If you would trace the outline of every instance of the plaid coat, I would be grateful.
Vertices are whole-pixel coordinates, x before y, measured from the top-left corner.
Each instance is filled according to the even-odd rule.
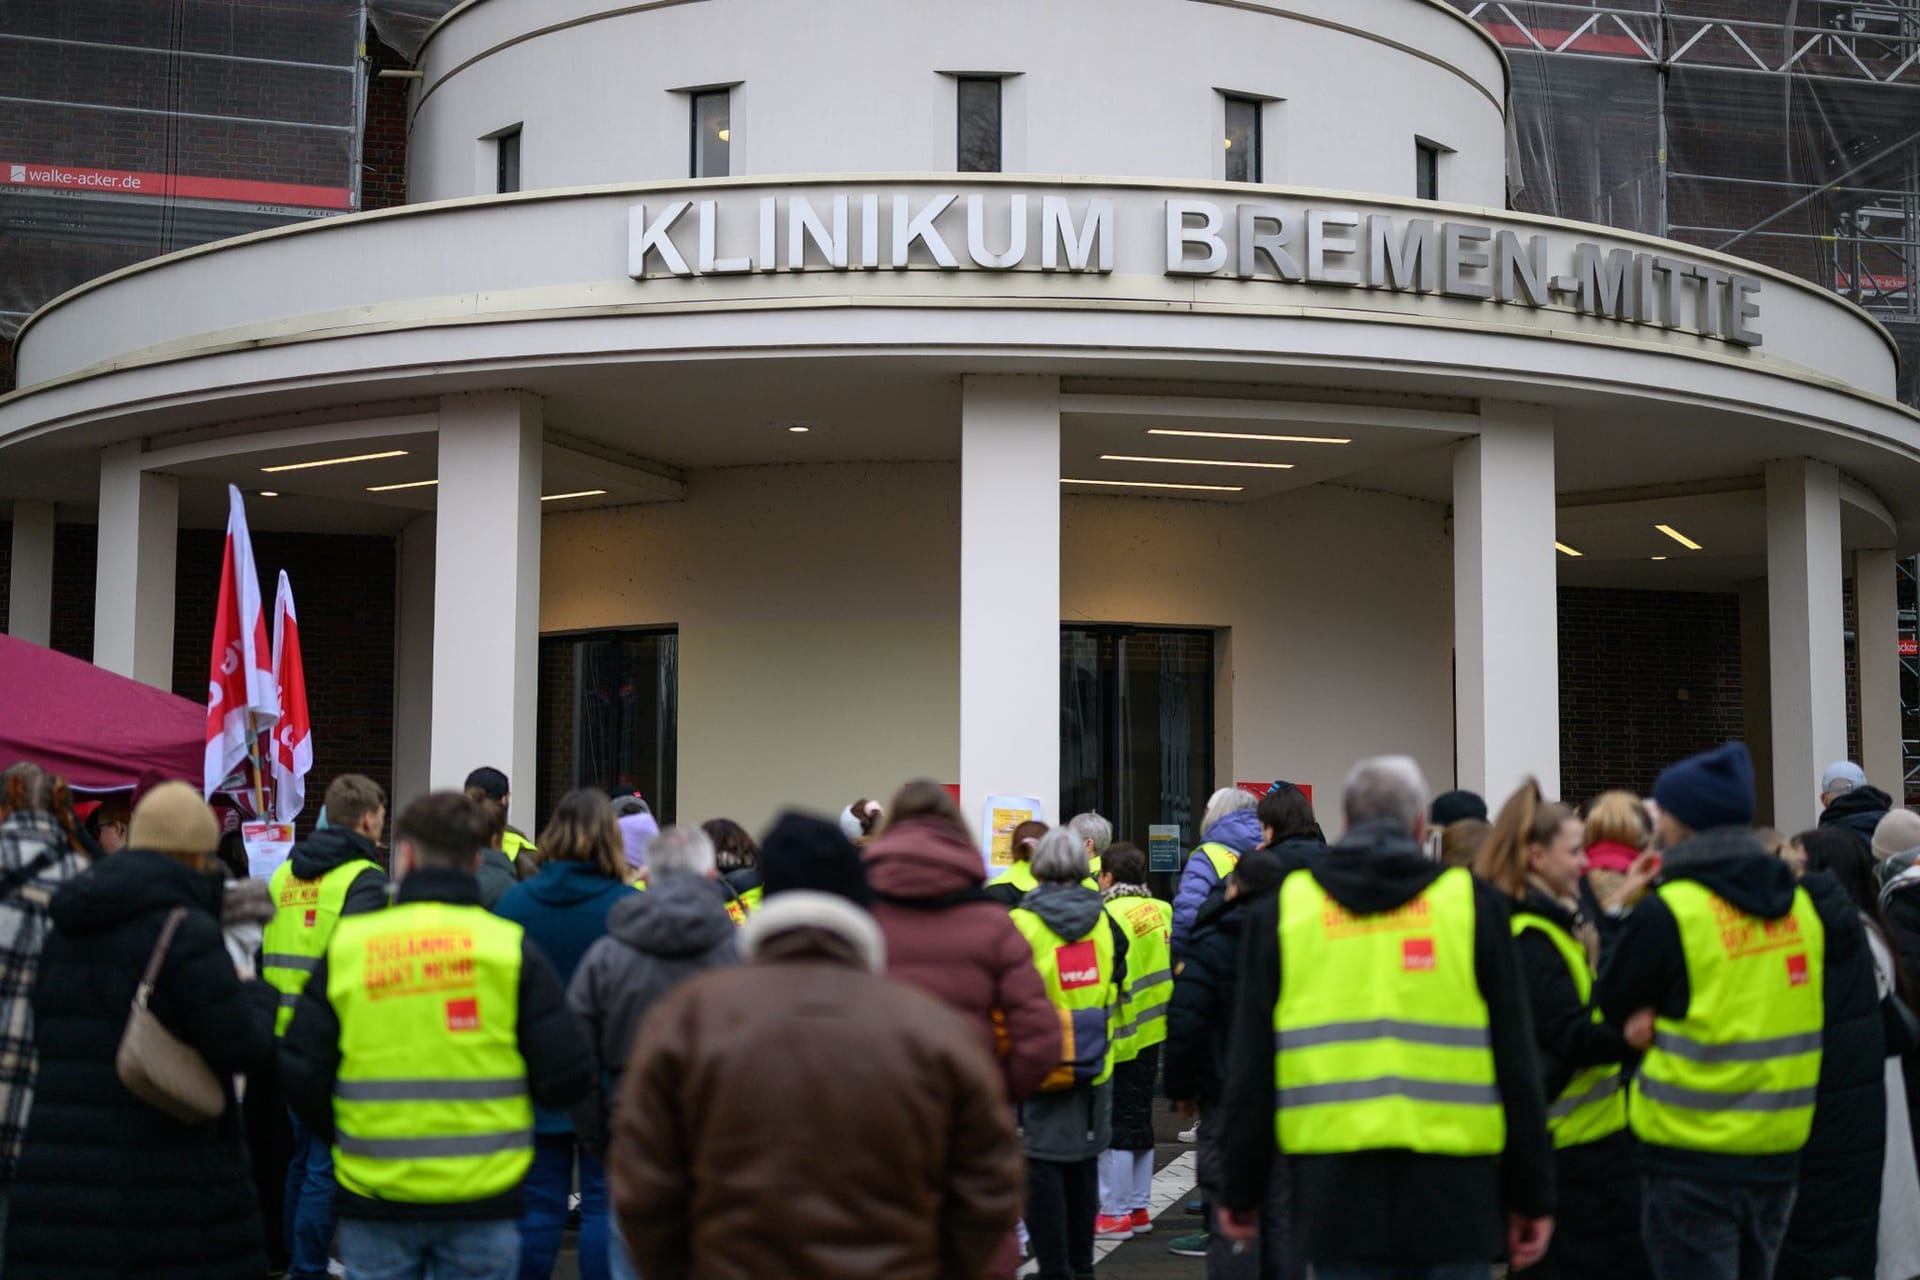
[[[0,821],[0,1189],[11,1183],[27,1123],[37,1064],[30,1002],[40,955],[51,927],[49,909],[54,890],[85,867],[84,859],[74,851],[57,821],[49,814],[20,810]]]

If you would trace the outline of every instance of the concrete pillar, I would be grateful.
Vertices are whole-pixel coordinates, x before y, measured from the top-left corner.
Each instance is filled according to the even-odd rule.
[[[989,795],[1032,796],[1042,801],[1050,824],[1060,820],[1058,732],[1060,644],[1060,427],[1057,377],[969,375],[962,380],[960,780],[962,810],[976,827],[983,820],[982,804]],[[1034,729],[1023,733],[1009,727],[1023,721]]]
[[[1862,766],[1870,781],[1903,804],[1905,769],[1901,712],[1896,556],[1892,549],[1857,550],[1853,558],[1858,621],[1857,631],[1862,741]]]
[[[1481,409],[1481,434],[1458,447],[1454,471],[1454,562],[1458,786],[1481,793],[1495,810],[1528,774],[1537,777],[1546,796],[1558,797],[1560,772],[1557,604],[1555,452],[1551,412],[1540,406],[1490,402]]]
[[[1743,732],[1754,764],[1757,824],[1773,826],[1772,701],[1767,580],[1753,579],[1739,583]]]
[[[1766,468],[1770,685],[1772,694],[1774,826],[1788,832],[1810,828],[1817,819],[1821,770],[1847,753],[1840,497],[1838,472],[1830,465],[1800,458],[1771,461]]]
[[[94,661],[99,666],[166,690],[172,686],[178,523],[178,485],[173,477],[142,470],[142,444],[133,440],[102,449],[96,587]]]
[[[508,391],[444,397],[441,402],[433,582],[431,786],[456,789],[473,768],[487,764],[506,771],[513,789],[513,818],[524,829],[535,811],[535,772],[542,426],[542,402],[528,393]]]
[[[432,789],[433,779],[431,754],[433,702],[436,516],[423,514],[410,522],[400,533],[397,546],[393,771],[391,781],[391,808],[397,813],[406,803]]]
[[[12,512],[10,579],[8,598],[8,635],[43,646],[50,644],[55,526],[55,507],[52,502],[15,500]]]

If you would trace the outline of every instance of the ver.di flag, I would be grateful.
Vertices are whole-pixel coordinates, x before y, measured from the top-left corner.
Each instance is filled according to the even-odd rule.
[[[220,788],[232,770],[248,757],[250,743],[280,717],[259,584],[240,490],[229,485],[230,510],[214,624],[206,728],[204,791],[209,797]]]
[[[274,816],[281,823],[293,822],[305,806],[304,780],[313,765],[313,746],[297,620],[292,590],[285,570],[279,573],[273,620],[272,656],[281,716],[272,733],[271,773],[274,784]]]

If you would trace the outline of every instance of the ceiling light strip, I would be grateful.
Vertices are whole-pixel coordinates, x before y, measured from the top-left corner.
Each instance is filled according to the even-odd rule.
[[[1150,428],[1146,434],[1191,438],[1314,444],[1345,445],[1352,443],[1351,438],[1343,437],[1251,433],[1176,429]]]
[[[375,493],[396,491],[435,486],[440,482],[436,478],[418,481],[398,483],[367,487],[365,491]]]
[[[1582,557],[1584,553],[1562,542],[1556,541],[1554,545],[1557,551],[1570,557],[1574,558],[1578,558]]]
[[[1101,461],[1118,462],[1225,467],[1235,467],[1284,470],[1294,469],[1295,464],[1288,463],[1161,457],[1129,455],[1100,455]]]
[[[1675,529],[1670,525],[1658,524],[1654,527],[1660,532],[1677,542],[1691,551],[1697,551],[1702,549],[1701,545]]]
[[[1214,485],[1181,483],[1069,478],[1063,477],[1059,483],[1111,487],[1129,487],[1154,489],[1237,493],[1244,491],[1244,486]]]
[[[408,450],[391,450],[380,452],[287,464],[281,464],[259,468],[263,473],[277,473],[408,456]]]
[[[606,495],[608,491],[604,489],[593,489],[589,490],[547,495],[542,495],[541,502],[600,496]]]

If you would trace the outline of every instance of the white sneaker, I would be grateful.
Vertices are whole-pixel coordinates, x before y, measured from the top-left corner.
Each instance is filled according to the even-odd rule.
[[[1198,1140],[1198,1127],[1197,1122],[1193,1127],[1180,1131],[1177,1135],[1178,1141],[1185,1144],[1195,1144]]]

